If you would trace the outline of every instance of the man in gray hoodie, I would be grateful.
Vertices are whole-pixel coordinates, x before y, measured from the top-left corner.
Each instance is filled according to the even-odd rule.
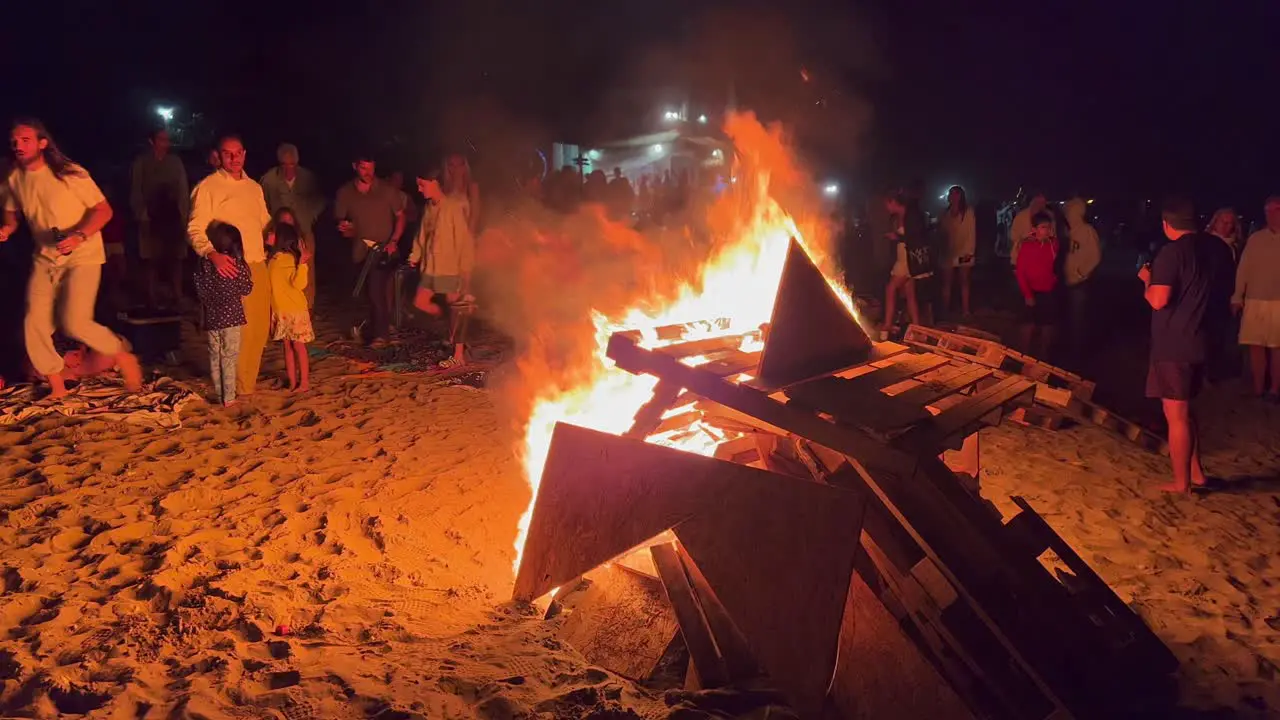
[[[1069,229],[1063,275],[1068,289],[1070,316],[1069,336],[1073,360],[1078,365],[1084,355],[1086,345],[1089,339],[1090,315],[1089,300],[1091,284],[1090,280],[1100,263],[1102,254],[1099,236],[1096,230],[1086,219],[1088,203],[1078,196],[1066,201],[1063,211]]]

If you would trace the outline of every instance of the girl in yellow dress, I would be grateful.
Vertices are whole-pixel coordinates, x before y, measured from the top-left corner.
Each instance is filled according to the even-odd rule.
[[[302,245],[297,227],[280,223],[274,229],[273,251],[267,267],[272,287],[272,315],[275,340],[283,341],[289,391],[305,392],[309,389],[309,359],[306,345],[315,339],[305,292],[308,282],[309,265],[311,258],[310,250]]]

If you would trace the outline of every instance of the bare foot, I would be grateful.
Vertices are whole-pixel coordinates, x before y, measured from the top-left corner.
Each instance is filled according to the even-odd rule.
[[[231,408],[237,406],[240,402],[237,400],[230,400],[222,403],[224,408]]]
[[[65,397],[68,393],[63,376],[56,373],[48,376],[47,377],[51,390],[49,397],[55,399]]]
[[[1172,494],[1181,494],[1185,495],[1190,493],[1190,485],[1181,485],[1177,483],[1169,483],[1159,487],[1159,491]]]
[[[141,390],[142,386],[142,369],[137,357],[128,352],[120,352],[115,359],[116,363],[120,369],[121,374],[124,380],[125,388],[131,392],[137,392]]]
[[[309,383],[302,383],[291,391],[297,393],[302,393],[309,392],[311,388],[310,387]]]

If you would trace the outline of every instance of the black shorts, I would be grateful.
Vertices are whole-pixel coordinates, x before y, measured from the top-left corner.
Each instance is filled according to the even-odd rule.
[[[1192,363],[1168,361],[1152,361],[1149,365],[1149,369],[1146,384],[1146,395],[1150,398],[1184,401],[1193,400],[1202,390],[1204,375],[1204,366],[1200,363]]]
[[[1058,325],[1061,312],[1060,307],[1061,294],[1055,290],[1048,293],[1034,292],[1035,306],[1024,306],[1023,320],[1024,324],[1030,324],[1041,327],[1050,327]]]

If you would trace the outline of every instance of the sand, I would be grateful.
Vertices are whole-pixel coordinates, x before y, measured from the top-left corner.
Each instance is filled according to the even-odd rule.
[[[353,363],[336,356],[316,361],[313,392],[301,396],[265,389],[233,410],[197,403],[184,409],[182,428],[162,429],[48,416],[0,430],[0,715],[182,718],[663,717],[671,711],[666,697],[589,665],[536,609],[509,604],[516,523],[530,496],[513,451],[518,437],[489,392],[422,374],[361,376]],[[1237,388],[1222,388],[1207,397],[1206,462],[1213,474],[1239,478],[1232,491],[1197,499],[1163,497],[1154,489],[1166,476],[1166,462],[1094,427],[1052,432],[1008,424],[983,433],[984,493],[1011,514],[1008,494],[1022,494],[1137,609],[1180,658],[1183,705],[1189,708],[1237,707],[1261,717],[1280,705],[1280,584],[1275,579],[1280,509],[1280,409],[1239,401]],[[321,324],[324,340],[340,337],[339,323]],[[278,372],[281,358],[272,350],[266,371]],[[200,353],[189,331],[188,358]]]
[[[610,708],[660,709],[662,700],[594,668],[559,643],[535,610],[509,604],[516,523],[530,496],[512,452],[514,434],[502,425],[486,392],[422,375],[351,376],[351,363],[335,356],[315,363],[314,391],[304,397],[267,389],[231,410],[199,403],[185,410],[181,429],[165,430],[49,417],[0,430],[0,580],[0,715],[48,717],[86,711],[96,717],[284,717],[510,717],[547,712],[563,718]],[[280,358],[271,352],[267,371],[278,371]]]

